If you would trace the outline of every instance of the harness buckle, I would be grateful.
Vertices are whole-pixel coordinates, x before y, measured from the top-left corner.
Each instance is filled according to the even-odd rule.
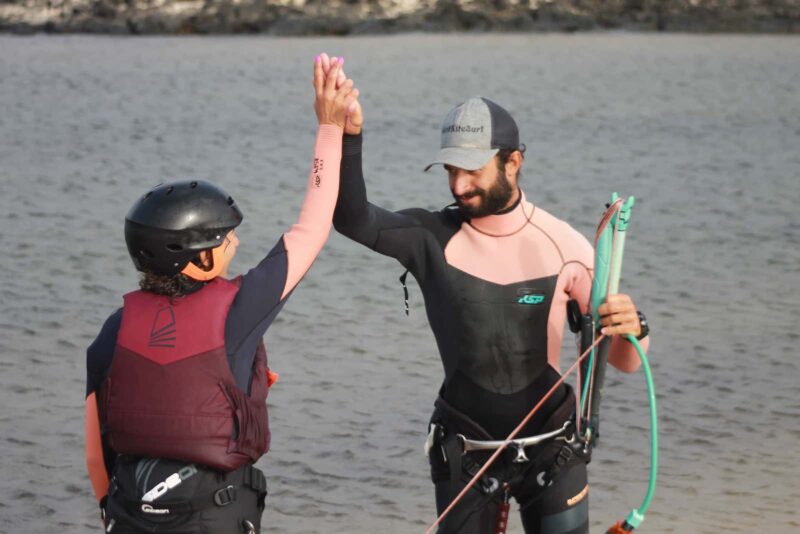
[[[432,422],[429,426],[429,431],[426,438],[423,449],[426,457],[430,457],[430,450],[433,448],[436,437],[436,433],[438,425]]]
[[[516,457],[512,461],[512,463],[524,463],[530,461],[525,452],[525,448],[523,445],[515,443],[514,445],[516,452]]]
[[[481,488],[486,495],[493,495],[500,487],[500,483],[498,479],[494,477],[489,477],[482,481],[481,482]]]
[[[222,507],[229,505],[237,499],[237,489],[232,485],[230,485],[217,491],[214,494],[213,500],[216,505]]]
[[[571,460],[575,457],[575,454],[571,447],[566,445],[562,446],[555,460],[554,464],[560,468],[567,464]]]
[[[429,426],[429,431],[424,446],[424,452],[426,457],[430,457],[430,453],[433,448],[438,445],[445,463],[449,463],[444,444],[444,427],[436,423],[431,423]],[[458,442],[463,445],[463,440]]]

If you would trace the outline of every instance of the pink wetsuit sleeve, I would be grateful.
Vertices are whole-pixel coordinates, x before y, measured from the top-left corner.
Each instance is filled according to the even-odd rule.
[[[317,134],[313,158],[303,205],[298,220],[283,237],[288,259],[288,265],[286,282],[281,299],[291,292],[308,270],[322,248],[329,235],[338,194],[343,129],[334,125],[320,125]]]

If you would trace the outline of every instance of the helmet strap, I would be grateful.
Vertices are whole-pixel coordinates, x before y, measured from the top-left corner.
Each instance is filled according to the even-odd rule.
[[[211,267],[209,270],[205,270],[191,262],[188,263],[180,273],[194,280],[205,282],[213,279],[220,275],[224,265],[223,258],[223,246],[221,245],[210,250],[211,256]]]

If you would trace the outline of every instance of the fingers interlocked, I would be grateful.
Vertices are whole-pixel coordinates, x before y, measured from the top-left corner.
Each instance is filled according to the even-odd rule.
[[[341,83],[336,83],[342,75],[342,68],[343,60],[335,58],[330,61],[330,69],[326,74],[322,56],[318,56],[315,60],[314,65],[315,110],[320,124],[334,124],[344,128],[349,110],[354,106],[359,94],[358,90],[354,86],[353,80],[345,78]]]

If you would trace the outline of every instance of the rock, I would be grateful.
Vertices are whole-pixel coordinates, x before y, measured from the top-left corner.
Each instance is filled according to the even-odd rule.
[[[60,32],[155,34],[206,33],[266,33],[278,35],[320,35],[381,34],[405,31],[574,31],[621,28],[644,31],[735,32],[800,32],[800,0],[0,0],[0,31],[19,33]]]

